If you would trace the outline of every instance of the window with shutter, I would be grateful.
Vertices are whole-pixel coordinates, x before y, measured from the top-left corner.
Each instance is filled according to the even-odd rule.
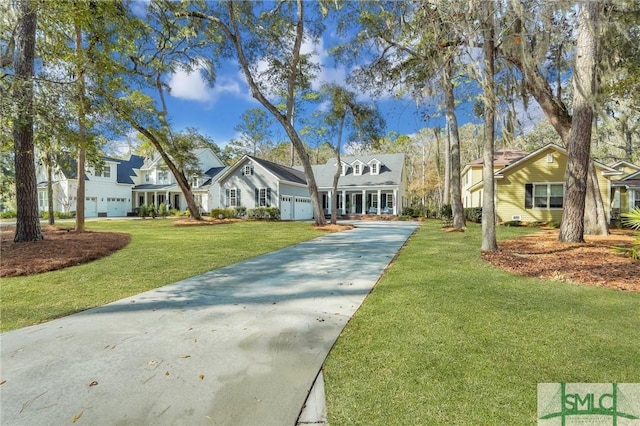
[[[533,185],[531,184],[525,184],[525,209],[529,209],[533,208]]]

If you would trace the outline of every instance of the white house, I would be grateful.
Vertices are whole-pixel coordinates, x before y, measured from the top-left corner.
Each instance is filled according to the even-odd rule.
[[[283,220],[305,220],[313,218],[313,210],[305,173],[299,168],[291,168],[248,155],[227,168],[211,149],[205,148],[196,151],[200,172],[189,177],[194,198],[203,214],[215,208],[242,207],[249,209],[260,207],[278,207]],[[88,167],[85,174],[85,217],[122,216],[135,213],[141,205],[159,205],[163,203],[171,208],[185,210],[187,204],[175,178],[159,155],[149,158],[133,155],[127,159],[103,158],[103,166],[98,168]],[[343,158],[337,195],[339,214],[374,214],[398,215],[408,203],[404,154],[378,154]],[[57,167],[53,177],[54,211],[75,212],[77,182],[75,161],[70,161],[67,167]],[[333,174],[337,166],[334,158],[325,164],[312,166],[326,215],[330,213]],[[40,164],[37,169],[39,204],[40,211],[47,211],[47,185],[45,167]]]

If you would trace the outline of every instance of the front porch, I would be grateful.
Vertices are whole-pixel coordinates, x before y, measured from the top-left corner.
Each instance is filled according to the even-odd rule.
[[[346,216],[354,215],[359,217],[371,215],[374,216],[380,216],[384,215],[395,216],[399,215],[398,208],[398,189],[386,190],[381,189],[375,190],[349,190],[343,189],[337,191],[337,215]],[[333,191],[320,191],[323,207],[325,213],[330,216],[333,196]]]

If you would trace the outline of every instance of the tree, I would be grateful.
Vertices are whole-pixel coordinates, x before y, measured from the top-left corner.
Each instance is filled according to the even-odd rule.
[[[520,72],[527,92],[532,95],[539,105],[567,148],[572,126],[572,116],[563,96],[562,87],[562,76],[573,70],[564,68],[567,64],[563,59],[562,48],[573,44],[573,34],[571,20],[570,4],[566,2],[541,2],[533,0],[526,4],[514,2],[508,3],[507,20],[510,24],[504,31],[497,53]],[[584,232],[588,234],[608,234],[604,207],[598,187],[594,168],[589,167],[590,170],[584,184],[589,202],[594,207],[582,210],[585,214],[583,221]],[[550,56],[554,59],[552,72],[543,74],[542,69]],[[544,37],[538,36],[544,33]],[[555,90],[551,87],[555,84]]]
[[[240,133],[239,137],[231,140],[228,145],[240,153],[256,156],[260,154],[263,156],[268,151],[271,134],[270,127],[273,123],[264,110],[259,108],[254,108],[244,112],[241,117],[242,122],[233,128]]]
[[[299,0],[288,2],[277,2],[272,9],[265,9],[261,3],[227,1],[220,9],[206,2],[200,10],[184,9],[177,12],[177,16],[190,18],[192,25],[199,26],[199,21],[207,23],[212,27],[203,29],[205,34],[216,37],[221,33],[226,39],[239,62],[240,67],[249,86],[252,96],[262,104],[284,129],[292,143],[305,172],[316,224],[324,224],[325,220],[312,167],[303,142],[295,126],[294,119],[296,95],[299,90],[310,86],[310,78],[315,67],[301,51],[302,44],[305,38],[316,40],[322,27],[318,16],[314,16],[315,21],[305,15],[306,7],[314,4]],[[271,96],[281,94],[284,109],[278,108],[278,101]],[[261,70],[257,65],[261,60],[266,70]],[[217,37],[211,47],[219,48]]]
[[[566,180],[564,187],[564,205],[562,221],[559,236],[559,242],[584,242],[584,223],[585,201],[589,176],[591,137],[595,96],[597,39],[596,30],[598,19],[598,10],[600,6],[596,1],[581,4],[578,14],[578,33],[575,64],[573,80],[573,120],[568,141],[568,158]]]
[[[341,161],[341,155],[344,132],[349,129],[353,130],[348,139],[366,145],[373,143],[378,139],[384,127],[384,122],[377,109],[356,100],[356,94],[336,84],[324,84],[321,91],[329,103],[329,110],[324,114],[324,121],[335,135],[335,142],[331,144],[336,160],[336,169],[333,176],[332,187],[331,224],[335,224],[337,220],[337,206],[338,198],[337,187],[342,170]]]
[[[495,193],[493,164],[495,131],[495,85],[494,81],[495,65],[495,33],[494,16],[495,12],[493,2],[484,1],[480,3],[480,27],[482,36],[484,75],[483,91],[484,109],[484,139],[483,162],[483,198],[482,221],[482,238],[481,251],[497,251],[497,244],[495,230]]]
[[[14,242],[22,242],[42,240],[43,236],[39,222],[37,191],[36,184],[33,124],[33,87],[37,18],[37,11],[34,2],[27,0],[18,1],[19,19],[14,66],[15,76],[13,96],[15,101],[16,113],[13,126],[16,180],[17,221]]]
[[[452,205],[454,226],[461,229],[466,225],[461,197],[460,176],[460,142],[455,111],[455,83],[458,76],[459,49],[466,44],[461,26],[466,7],[462,2],[443,1],[423,2],[377,2],[352,2],[347,4],[355,10],[344,13],[339,27],[349,34],[353,33],[354,23],[353,16],[357,16],[359,31],[347,42],[335,49],[336,53],[341,60],[351,65],[357,59],[366,61],[365,65],[359,63],[350,80],[361,89],[378,94],[389,92],[399,96],[410,93],[418,103],[435,93],[434,86],[440,83],[444,93],[443,101],[447,119],[451,149],[445,153],[449,156],[450,184],[450,200]]]

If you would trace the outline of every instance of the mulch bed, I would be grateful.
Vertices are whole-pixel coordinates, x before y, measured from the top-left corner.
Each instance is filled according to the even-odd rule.
[[[494,253],[489,252],[481,254],[484,259],[497,266],[520,275],[560,281],[574,282],[587,285],[616,288],[621,290],[640,291],[640,261],[635,261],[628,256],[615,252],[611,247],[619,245],[629,246],[634,242],[633,231],[613,230],[609,236],[593,236],[585,235],[585,244],[562,243],[558,242],[558,230],[547,230],[541,232],[498,243],[499,251]]]
[[[71,229],[47,226],[43,229],[44,241],[13,243],[15,229],[8,227],[2,227],[0,250],[0,277],[8,277],[30,275],[64,268],[89,262],[106,256],[124,247],[129,243],[131,238],[129,234],[112,232],[95,232],[89,231],[78,233]]]

